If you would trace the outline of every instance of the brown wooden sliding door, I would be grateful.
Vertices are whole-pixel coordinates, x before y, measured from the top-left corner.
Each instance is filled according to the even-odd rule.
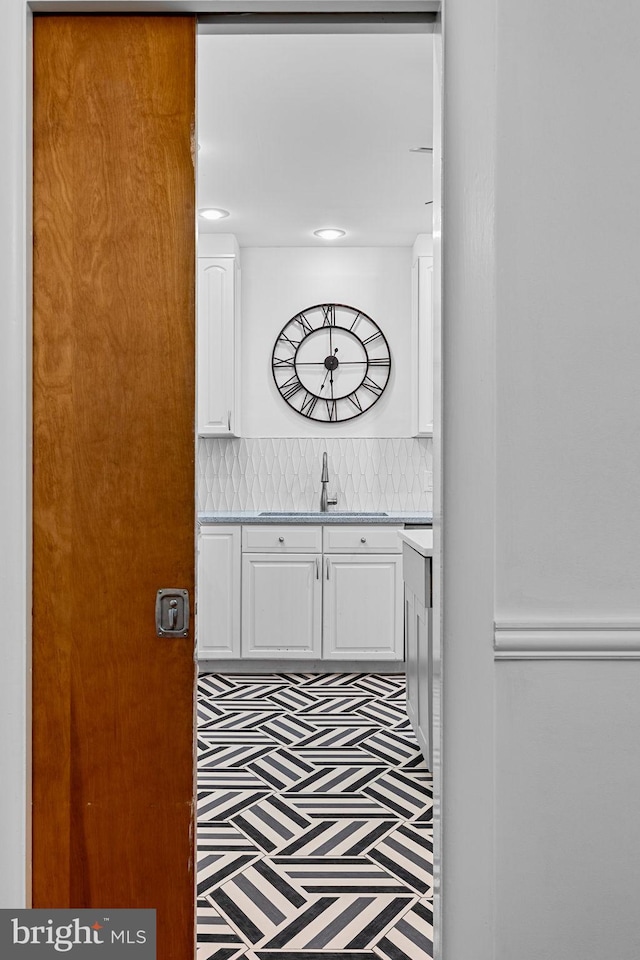
[[[34,571],[33,702],[33,906],[156,907],[159,960],[188,960],[194,953],[193,760],[194,630],[186,638],[158,639],[153,614],[158,588],[186,587],[194,599],[194,336],[195,192],[191,142],[195,107],[195,18],[186,16],[44,16],[34,17]]]

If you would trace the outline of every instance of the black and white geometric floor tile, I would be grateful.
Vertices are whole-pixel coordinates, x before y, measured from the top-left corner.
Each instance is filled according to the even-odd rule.
[[[201,676],[198,683],[198,913],[197,922],[198,960],[426,960],[433,956],[432,903],[432,782],[406,716],[404,677],[396,675],[347,674],[333,675],[281,674],[255,676],[210,674]]]

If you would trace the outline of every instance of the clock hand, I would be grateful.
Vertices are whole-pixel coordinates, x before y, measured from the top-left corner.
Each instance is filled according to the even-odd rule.
[[[301,363],[297,365],[325,365],[325,361],[321,361],[319,362],[313,362]],[[331,371],[331,368],[327,368],[327,374],[326,374],[322,384],[321,389],[326,381],[327,377]],[[334,351],[334,356],[338,351],[337,346]]]
[[[333,371],[329,371],[331,372],[330,382],[331,390],[332,410],[334,415],[337,421],[337,417],[336,402],[334,396],[333,375]],[[330,420],[331,418],[331,412],[330,414]]]
[[[327,372],[320,387],[320,391],[323,389],[326,382],[328,376],[331,375],[331,380],[330,380],[332,388],[332,397],[333,395],[333,372],[331,369],[327,369]],[[334,355],[338,353],[338,349],[336,346],[334,353]],[[313,365],[310,362],[309,365]]]

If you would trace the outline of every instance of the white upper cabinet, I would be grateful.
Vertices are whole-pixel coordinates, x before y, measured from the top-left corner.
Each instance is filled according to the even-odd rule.
[[[433,243],[431,235],[419,235],[413,247],[412,266],[412,342],[414,362],[413,376],[415,385],[413,406],[415,419],[413,433],[418,436],[432,436],[433,432]]]
[[[234,237],[227,235],[204,235],[198,241],[197,280],[197,431],[199,436],[219,437],[240,435],[240,321],[239,300],[240,282],[239,249]]]

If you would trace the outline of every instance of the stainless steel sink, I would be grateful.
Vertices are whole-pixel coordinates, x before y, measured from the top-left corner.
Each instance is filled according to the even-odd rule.
[[[259,516],[270,517],[315,517],[322,518],[335,516],[344,517],[384,517],[389,515],[385,512],[338,511],[329,511],[325,512],[317,511],[287,511],[273,512],[260,512]]]

